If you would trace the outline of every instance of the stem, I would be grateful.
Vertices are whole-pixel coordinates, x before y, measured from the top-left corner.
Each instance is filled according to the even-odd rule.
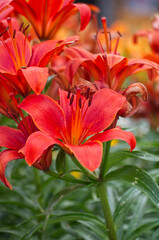
[[[109,142],[105,142],[103,145],[103,155],[102,162],[100,168],[100,179],[103,179],[105,175],[107,166],[108,159],[111,143],[111,141],[107,141]]]
[[[100,183],[97,187],[97,189],[101,203],[101,204],[103,208],[105,220],[107,231],[108,229],[108,235],[110,240],[117,240],[116,235],[116,233],[113,220],[109,204],[107,196],[106,189],[104,183]]]
[[[37,192],[40,192],[41,187],[41,183],[39,173],[38,171],[40,171],[35,168],[33,168],[34,176],[36,188]]]

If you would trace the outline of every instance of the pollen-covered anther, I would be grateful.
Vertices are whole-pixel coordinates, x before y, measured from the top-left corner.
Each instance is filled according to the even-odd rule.
[[[23,27],[24,23],[24,22],[20,25],[19,30],[20,31],[21,31]]]
[[[90,88],[87,88],[86,95],[86,99],[90,98],[89,97],[90,92]]]
[[[82,100],[80,96],[79,101],[79,107],[82,108]]]
[[[9,25],[1,34],[0,32],[0,37],[4,34],[9,30]]]
[[[16,34],[16,28],[13,32],[13,40],[15,38]]]
[[[71,91],[69,89],[68,92],[67,99],[71,98],[70,97]]]
[[[90,107],[92,102],[93,97],[92,94],[89,98],[88,103],[89,108]]]
[[[24,35],[25,33],[29,27],[31,25],[28,25],[24,28],[23,33]]]
[[[70,101],[69,105],[71,106],[73,102],[74,98],[74,94],[73,94],[70,99]]]

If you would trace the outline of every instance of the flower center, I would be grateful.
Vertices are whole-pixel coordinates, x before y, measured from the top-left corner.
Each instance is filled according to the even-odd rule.
[[[82,143],[85,139],[86,134],[88,129],[84,129],[83,126],[83,121],[85,116],[88,109],[91,105],[92,100],[92,96],[89,96],[90,89],[87,90],[86,97],[82,96],[80,93],[80,89],[77,89],[77,93],[76,95],[68,93],[68,99],[70,100],[69,104],[71,109],[70,108],[71,120],[71,126],[69,122],[70,130],[70,140],[69,142],[73,145],[78,145]]]

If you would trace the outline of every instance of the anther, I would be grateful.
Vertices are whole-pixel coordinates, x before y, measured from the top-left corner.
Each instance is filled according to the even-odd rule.
[[[8,31],[9,27],[9,25],[1,34],[0,32],[0,37]]]
[[[24,35],[25,33],[29,27],[31,25],[28,25],[24,28],[23,33]]]
[[[118,30],[117,33],[121,38],[122,36],[122,35]]]
[[[13,32],[13,40],[15,38],[16,32],[16,28]]]
[[[21,66],[21,69],[26,69],[26,67],[25,66]]]
[[[90,88],[87,88],[86,95],[86,99],[90,98],[89,97],[90,92]]]
[[[21,31],[24,24],[24,22],[20,25],[19,30],[20,31]]]
[[[71,92],[69,88],[67,98],[68,100],[70,97]]]
[[[82,108],[82,100],[80,96],[79,101],[79,107]]]
[[[93,100],[92,94],[89,98],[88,103],[89,108],[90,107],[92,102],[92,98]]]
[[[73,102],[74,98],[74,94],[73,94],[70,99],[70,104],[69,105],[71,106]]]

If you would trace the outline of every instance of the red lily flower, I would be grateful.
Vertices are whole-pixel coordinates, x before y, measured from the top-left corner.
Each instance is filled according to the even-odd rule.
[[[41,130],[41,132],[37,132],[31,135],[28,139],[25,146],[25,159],[29,165],[34,164],[41,155],[51,146],[57,144],[70,154],[73,154],[83,166],[91,171],[93,171],[99,167],[102,159],[102,142],[108,141],[112,139],[120,139],[126,141],[130,146],[132,151],[137,143],[134,136],[131,132],[122,131],[119,127],[106,130],[114,121],[119,110],[120,110],[126,99],[121,95],[109,89],[101,89],[93,95],[93,99],[87,94],[86,98],[80,94],[80,90],[77,90],[77,94],[72,94],[65,91],[59,90],[60,100],[59,104],[48,96],[42,95],[29,95],[20,105],[20,107],[30,114],[37,127]]]
[[[150,69],[154,69],[159,70],[159,65],[151,61],[144,59],[129,59],[125,57],[120,56],[116,54],[100,54],[96,55],[89,52],[79,47],[72,47],[74,48],[65,49],[66,54],[70,59],[66,68],[66,76],[68,80],[72,86],[78,85],[78,82],[73,82],[75,81],[74,77],[76,73],[80,67],[84,67],[87,71],[87,75],[90,74],[90,79],[93,77],[97,89],[104,87],[108,87],[116,91],[119,91],[123,83],[127,77],[138,72],[144,71]]]
[[[71,4],[75,1],[73,0],[39,0],[41,1],[31,0],[27,1],[23,0],[13,0],[12,4],[14,7],[16,11],[17,11],[28,19],[32,25],[39,39],[52,39],[55,34],[62,24],[72,15],[78,11],[79,11],[81,20],[81,30],[83,30],[89,22],[91,14],[90,8],[87,5],[83,4]]]
[[[53,40],[46,41],[39,44],[37,44],[32,47],[22,32],[18,31],[18,32],[12,30],[12,26],[10,24],[10,33],[11,37],[5,40],[1,40],[0,43],[1,56],[0,61],[0,78],[9,83],[17,92],[23,96],[27,95],[33,90],[38,95],[43,89],[46,83],[48,75],[48,68],[44,68],[49,61],[52,55],[64,47],[64,46],[73,42],[78,38],[74,37],[62,42],[58,44],[58,42]]]
[[[23,120],[21,120],[18,124],[18,129],[14,129],[10,127],[2,126],[0,126],[0,147],[4,147],[8,149],[4,150],[0,153],[0,179],[6,186],[12,190],[12,186],[11,185],[5,176],[5,170],[8,163],[9,162],[13,160],[20,159],[24,158],[24,155],[18,150],[23,149],[23,148],[25,144],[28,137],[34,132],[38,131],[37,127],[35,125],[32,120],[30,116],[24,117],[23,115]],[[45,152],[43,154],[34,164],[33,166],[41,170],[45,170],[49,169],[50,166],[52,161],[52,153],[51,149],[47,148],[49,149]]]

